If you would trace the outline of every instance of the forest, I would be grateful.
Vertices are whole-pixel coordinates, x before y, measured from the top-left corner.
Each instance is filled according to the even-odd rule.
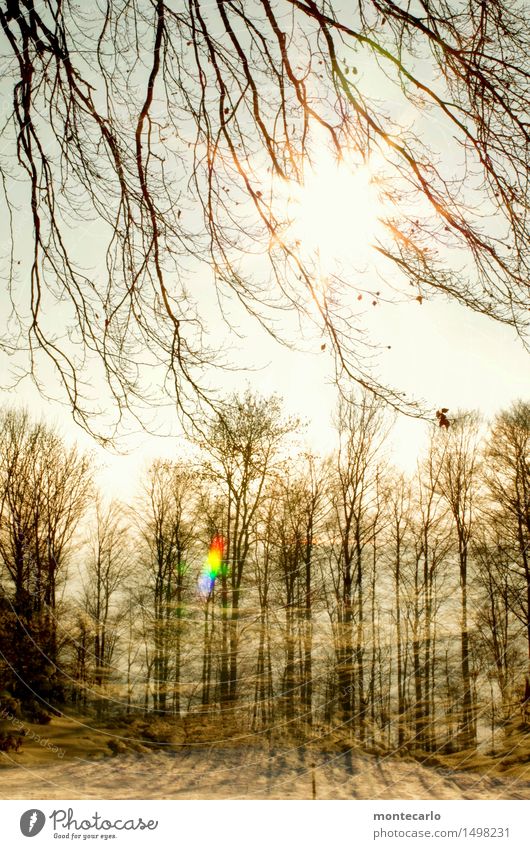
[[[530,403],[519,400],[487,422],[475,411],[449,411],[424,424],[430,435],[415,472],[407,476],[390,462],[393,415],[372,393],[358,393],[340,402],[333,416],[337,447],[329,457],[314,456],[304,446],[302,425],[286,414],[281,398],[248,391],[227,397],[191,441],[176,443],[174,460],[156,460],[144,472],[127,505],[98,490],[94,458],[64,441],[58,430],[21,409],[2,409],[0,424],[0,709],[45,724],[58,714],[84,716],[101,723],[119,721],[161,740],[186,723],[201,722],[213,738],[266,739],[272,735],[313,741],[333,735],[376,751],[415,754],[494,751],[509,727],[526,725],[530,694]],[[20,742],[2,727],[0,743],[5,752]]]

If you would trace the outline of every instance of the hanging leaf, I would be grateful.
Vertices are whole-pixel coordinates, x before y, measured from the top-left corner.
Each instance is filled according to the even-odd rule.
[[[445,415],[448,411],[449,408],[444,407],[436,411],[436,416],[438,420],[438,424],[440,428],[444,426],[447,430],[450,425],[450,421]]]

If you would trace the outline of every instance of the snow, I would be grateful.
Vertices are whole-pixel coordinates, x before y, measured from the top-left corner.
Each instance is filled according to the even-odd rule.
[[[234,748],[198,749],[186,748],[176,753],[128,754],[92,761],[77,759],[48,767],[11,766],[0,770],[1,797],[8,799],[312,799],[314,778],[317,799],[528,799],[530,795],[530,779],[436,769],[414,761],[373,756],[360,752],[314,752],[302,746],[296,748],[261,750]]]

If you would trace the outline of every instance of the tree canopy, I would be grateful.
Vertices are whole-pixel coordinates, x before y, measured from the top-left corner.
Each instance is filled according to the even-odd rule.
[[[203,304],[218,299],[220,316],[230,323],[230,305],[238,303],[275,338],[291,344],[296,341],[284,318],[288,309],[316,328],[335,355],[338,378],[354,379],[408,413],[417,410],[398,390],[380,384],[371,366],[372,340],[366,335],[361,306],[379,297],[421,299],[438,293],[513,327],[525,342],[528,328],[529,237],[528,208],[530,37],[523,3],[500,0],[418,0],[412,3],[364,0],[349,4],[308,0],[188,0],[111,0],[80,5],[70,0],[6,0],[0,4],[4,99],[0,164],[12,244],[4,261],[11,309],[0,329],[0,343],[7,354],[27,352],[26,364],[42,387],[51,364],[80,424],[92,431],[111,433],[94,423],[102,407],[94,390],[94,369],[113,397],[117,425],[127,411],[145,420],[143,404],[161,398],[157,383],[186,416],[198,399],[211,399],[209,366],[227,364],[214,345],[217,320]],[[339,269],[321,283],[314,253],[295,236],[286,199],[291,187],[303,182],[321,145],[355,168],[371,162],[371,178],[384,202],[374,249],[381,258],[382,284]]]

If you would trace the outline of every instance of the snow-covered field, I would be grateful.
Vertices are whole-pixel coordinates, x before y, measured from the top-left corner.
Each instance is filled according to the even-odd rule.
[[[54,799],[212,799],[216,798],[327,799],[530,799],[530,780],[506,776],[501,777],[429,768],[416,762],[374,757],[363,753],[315,753],[301,747],[294,749],[274,749],[268,752],[249,749],[186,749],[176,754],[127,754],[96,761],[71,760],[57,765],[32,767],[19,765],[0,770],[0,794],[1,798]]]

